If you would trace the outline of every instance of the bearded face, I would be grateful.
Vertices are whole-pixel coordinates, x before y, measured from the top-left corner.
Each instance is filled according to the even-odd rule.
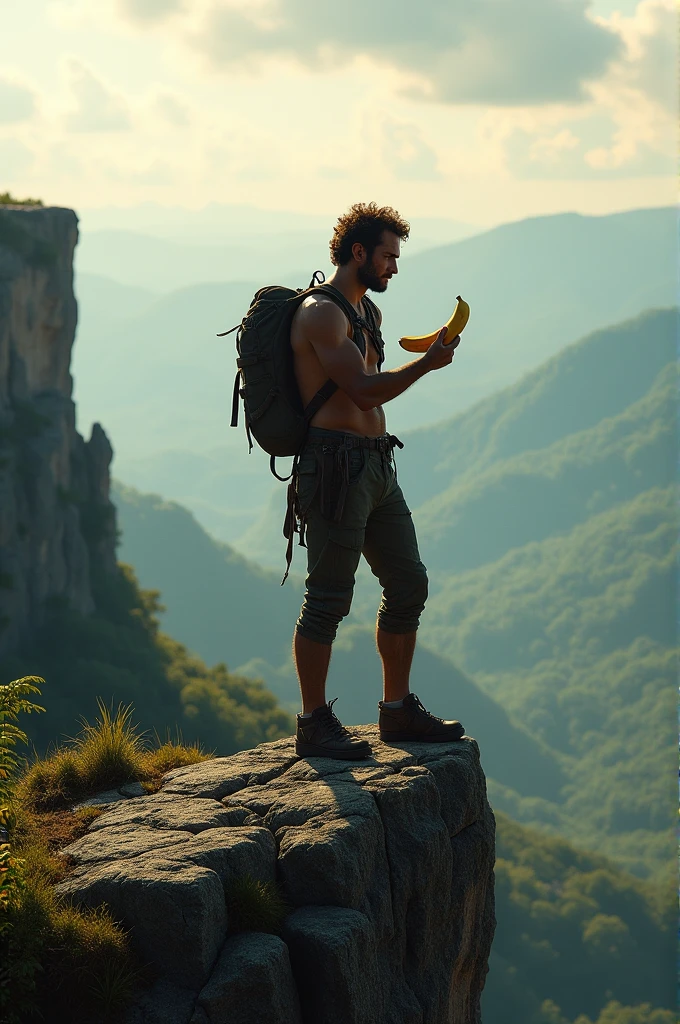
[[[384,292],[387,287],[389,277],[385,275],[381,275],[380,270],[376,264],[375,255],[373,255],[370,261],[357,269],[357,276],[360,283],[370,290],[376,292]]]

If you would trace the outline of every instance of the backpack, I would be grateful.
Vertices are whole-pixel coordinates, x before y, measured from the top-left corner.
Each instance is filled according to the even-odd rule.
[[[217,336],[224,337],[236,330],[237,368],[233,391],[231,427],[238,426],[239,398],[243,400],[245,425],[250,451],[253,447],[253,438],[270,456],[270,468],[276,478],[283,481],[291,478],[278,476],[274,459],[280,456],[297,456],[303,447],[311,419],[337,389],[337,384],[329,379],[303,408],[294,371],[293,353],[290,343],[290,329],[295,312],[310,294],[323,294],[335,302],[349,319],[353,329],[353,340],[364,356],[366,352],[364,331],[368,330],[379,355],[378,371],[384,359],[384,348],[377,322],[377,309],[369,298],[363,299],[369,319],[362,317],[340,291],[326,283],[322,271],[316,271],[306,290],[273,285],[263,287],[256,292],[246,315],[240,324]]]

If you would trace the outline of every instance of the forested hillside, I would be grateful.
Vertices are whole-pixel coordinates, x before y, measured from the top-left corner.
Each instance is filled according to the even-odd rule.
[[[405,435],[406,448],[399,455],[400,477],[414,507],[447,490],[452,483],[469,473],[475,477],[502,460],[547,448],[571,435],[580,434],[623,412],[647,394],[662,370],[675,361],[677,313],[671,308],[647,311],[632,319],[592,332],[559,351],[513,385],[491,395],[464,413]],[[455,359],[451,372],[456,372]]]
[[[144,495],[130,487],[114,484],[112,494],[121,533],[120,559],[135,566],[143,586],[160,590],[166,611],[163,617],[163,626],[171,635],[180,639],[210,663],[227,660],[231,668],[258,656],[277,665],[289,655],[293,627],[300,609],[302,589],[299,579],[291,577],[284,588],[280,587],[281,576],[245,559],[231,548],[214,540],[184,507],[153,495]],[[285,543],[282,535],[282,554]]]
[[[675,488],[653,489],[594,517],[565,534],[509,551],[500,561],[448,578],[430,602],[421,633],[425,641],[450,657],[552,749],[566,756],[570,781],[560,810],[525,804],[497,790],[496,801],[525,820],[541,821],[615,857],[642,874],[666,866],[673,850],[670,831],[674,812],[674,681],[677,675],[676,621],[677,593]]]
[[[33,647],[17,652],[0,663],[0,677],[9,680],[28,674],[41,675],[46,681],[44,700],[48,712],[27,721],[27,732],[41,751],[65,735],[72,736],[82,716],[92,721],[97,710],[97,698],[113,708],[119,702],[133,704],[139,727],[162,738],[179,733],[190,743],[197,739],[207,748],[225,755],[293,732],[293,720],[261,682],[230,672],[223,663],[211,668],[179,642],[159,630],[157,593],[140,590],[130,567],[121,566],[114,577],[93,579],[97,610],[87,617],[53,601],[46,623]]]
[[[546,447],[502,459],[476,474],[470,472],[418,509],[417,519],[423,557],[439,573],[469,569],[495,560],[511,549],[567,531],[594,515],[651,488],[664,487],[673,476],[677,455],[677,440],[674,417],[676,405],[677,373],[674,364],[666,365],[645,395],[618,414],[605,418],[591,428],[569,435]]]
[[[562,1024],[598,1022],[609,1024],[673,1024],[675,1019],[673,886],[657,889],[630,877],[605,859],[577,850],[564,840],[547,837],[497,814],[496,898],[498,923],[482,1007],[486,1018],[493,1024]]]

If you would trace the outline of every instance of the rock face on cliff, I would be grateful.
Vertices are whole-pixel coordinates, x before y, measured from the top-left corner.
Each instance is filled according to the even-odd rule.
[[[155,966],[160,979],[130,1012],[129,1024],[380,1024],[478,1024],[480,999],[494,927],[493,894],[494,827],[476,742],[467,738],[450,744],[384,744],[373,726],[354,727],[373,744],[374,757],[357,763],[297,758],[292,737],[168,773],[159,793],[108,803],[85,836],[63,851],[76,866],[59,888],[70,900],[94,907],[106,903],[130,931],[142,960]],[[279,933],[233,931],[225,897],[236,880],[246,875],[262,882],[277,882],[291,909]]]
[[[85,614],[93,609],[90,569],[93,560],[102,573],[115,570],[115,513],[108,494],[111,447],[100,425],[95,425],[88,443],[77,433],[69,367],[78,313],[73,290],[72,256],[78,236],[76,215],[68,209],[0,206],[0,656],[28,643],[52,601],[60,601]]]

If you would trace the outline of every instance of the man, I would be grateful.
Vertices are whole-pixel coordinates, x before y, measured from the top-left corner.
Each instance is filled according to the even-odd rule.
[[[294,316],[291,333],[295,372],[304,406],[330,378],[339,388],[312,418],[308,438],[298,464],[296,506],[306,534],[308,569],[305,597],[294,635],[293,650],[304,710],[297,717],[296,749],[299,755],[351,759],[371,756],[369,743],[350,734],[341,724],[324,695],[332,645],[340,621],[350,610],[356,571],[362,552],[384,590],[377,621],[377,646],[383,668],[384,700],[379,702],[379,724],[381,739],[440,741],[459,739],[465,731],[458,721],[443,721],[430,714],[408,687],[419,619],[427,597],[427,574],[420,558],[411,515],[397,482],[392,450],[398,440],[387,433],[383,404],[394,399],[427,373],[450,365],[458,340],[444,346],[445,327],[426,354],[397,369],[379,373],[382,360],[381,315],[365,292],[384,292],[397,270],[401,241],[408,239],[409,226],[393,209],[372,204],[355,204],[337,223],[330,245],[332,263],[338,268],[327,283],[347,300],[346,313],[338,303],[318,292],[304,301]]]

